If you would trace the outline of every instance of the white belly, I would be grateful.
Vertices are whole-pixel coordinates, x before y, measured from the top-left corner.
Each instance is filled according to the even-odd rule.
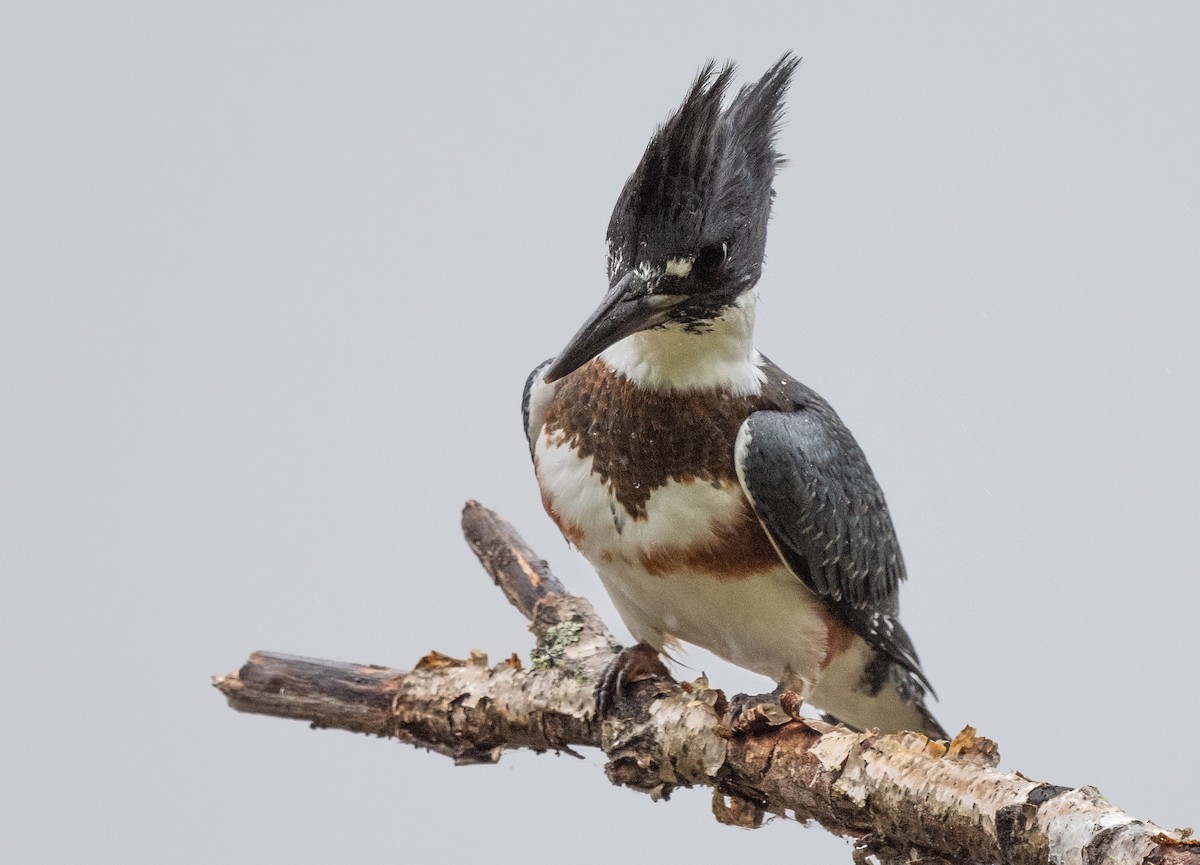
[[[728,581],[701,574],[675,572],[665,576],[650,575],[635,567],[596,566],[620,614],[636,639],[661,649],[670,637],[703,647],[737,665],[769,677],[775,683],[787,683],[804,694],[817,681],[826,647],[826,626],[813,597],[794,575],[782,567],[742,580]]]
[[[536,443],[536,468],[547,504],[565,532],[596,569],[633,637],[662,650],[665,641],[676,638],[705,648],[738,665],[805,691],[817,680],[828,640],[822,606],[802,582],[780,563],[750,574],[718,577],[698,564],[688,565],[672,551],[714,543],[720,529],[739,518],[747,505],[740,485],[669,481],[650,494],[644,519],[634,519],[612,495],[610,490],[592,471],[592,458],[582,458],[562,443],[551,444],[541,435]]]

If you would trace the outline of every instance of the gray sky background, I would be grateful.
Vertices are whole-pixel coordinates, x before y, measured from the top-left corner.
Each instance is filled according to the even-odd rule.
[[[528,369],[560,348],[603,292],[603,236],[611,205],[654,127],[677,103],[705,58],[734,58],[754,78],[788,47],[805,56],[791,94],[759,317],[759,347],[832,401],[859,438],[887,492],[910,571],[902,606],[951,729],[969,722],[1000,742],[1005,767],[1062,784],[1095,784],[1119,806],[1172,827],[1200,821],[1196,669],[1200,231],[1200,8],[1193,4],[794,4],[524,5],[7,4],[0,27],[0,642],[7,665],[0,733],[0,861],[18,862],[526,861],[548,855],[581,863],[760,857],[849,862],[845,843],[781,820],[753,834],[714,824],[705,791],[682,791],[667,805],[606,784],[600,759],[508,754],[498,767],[469,768],[396,744],[230,712],[208,682],[258,648],[409,667],[427,650],[528,654],[525,626],[477,567],[457,530],[460,505],[472,496],[508,515],[566,582],[620,626],[597,580],[542,513],[519,424],[519,392]],[[689,662],[732,692],[765,684],[696,652]]]

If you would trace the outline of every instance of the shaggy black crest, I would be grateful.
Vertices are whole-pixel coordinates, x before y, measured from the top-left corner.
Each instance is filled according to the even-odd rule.
[[[743,86],[726,107],[725,98],[736,69],[730,62],[718,70],[711,60],[699,73],[682,104],[652,136],[641,161],[623,189],[609,224],[610,277],[641,262],[657,267],[667,258],[700,256],[704,251],[724,249],[729,261],[722,282],[738,282],[742,291],[758,280],[771,201],[771,185],[781,158],[775,149],[775,138],[783,114],[782,101],[799,60],[787,53],[757,82]]]

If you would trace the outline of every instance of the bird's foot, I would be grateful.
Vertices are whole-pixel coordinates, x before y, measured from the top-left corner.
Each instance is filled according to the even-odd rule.
[[[803,704],[803,698],[797,692],[785,689],[781,686],[769,693],[756,695],[736,694],[729,701],[723,724],[734,736],[784,724],[801,717],[799,711]]]
[[[595,690],[596,714],[598,718],[603,719],[610,716],[634,686],[641,682],[653,680],[671,682],[670,673],[660,659],[658,650],[645,643],[639,643],[621,651],[607,666],[601,676]]]

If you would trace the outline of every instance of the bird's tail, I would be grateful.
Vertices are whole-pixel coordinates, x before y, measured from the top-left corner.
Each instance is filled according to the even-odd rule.
[[[906,731],[913,731],[921,733],[930,739],[949,741],[950,736],[928,709],[921,698],[915,701],[903,703],[899,706],[887,706],[891,701],[886,699],[878,703],[874,708],[882,709],[886,708],[890,711],[879,711],[868,714],[857,713],[852,716],[845,718],[825,712],[822,717],[829,723],[843,725],[860,732],[870,729],[878,729],[880,733],[896,733]]]
[[[926,706],[926,689],[911,672],[894,663],[878,663],[881,659],[877,656],[873,659],[876,663],[854,663],[853,656],[858,653],[849,652],[832,663],[811,694],[810,702],[836,721],[858,730],[877,729],[882,733],[917,731],[932,739],[949,739],[948,734]],[[843,659],[846,669],[837,669]],[[871,675],[872,666],[878,674]]]

